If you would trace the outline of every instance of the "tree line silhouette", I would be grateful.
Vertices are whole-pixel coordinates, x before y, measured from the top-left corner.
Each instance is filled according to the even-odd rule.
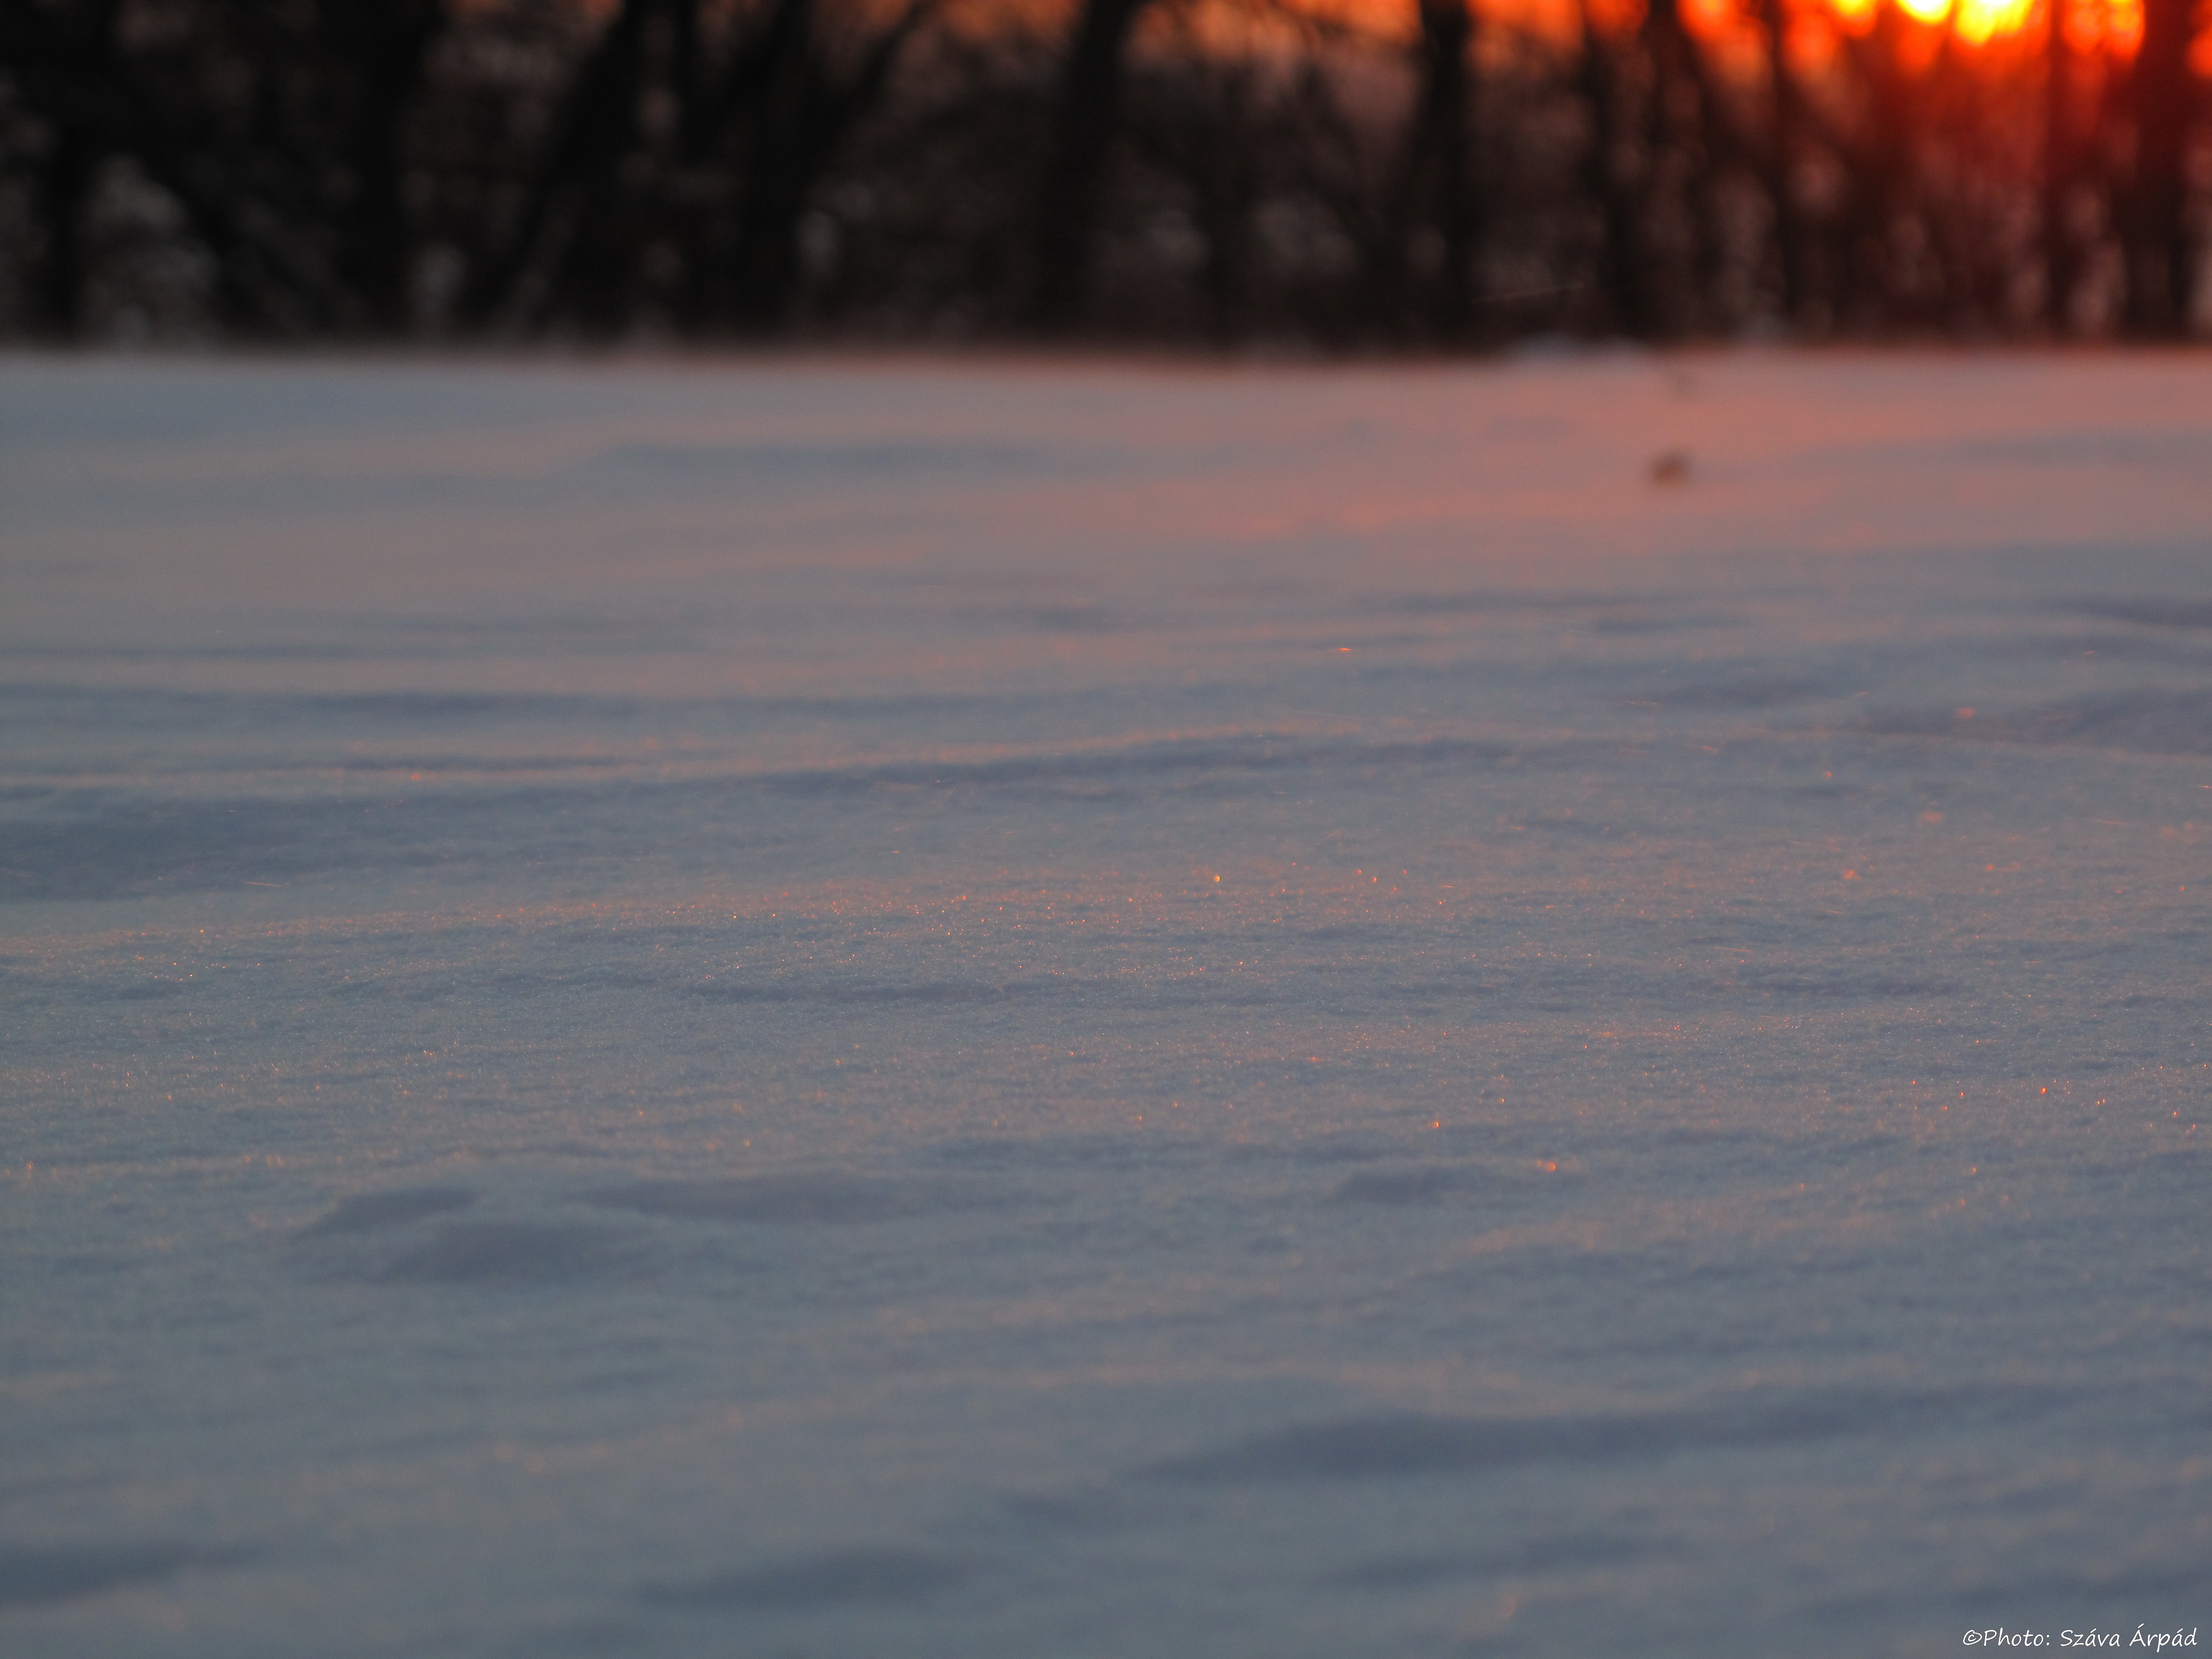
[[[2142,0],[2141,42],[2124,53],[2084,35],[2063,3],[2030,29],[1973,45],[1885,1],[1848,23],[1806,0],[1753,0],[1709,18],[1669,0],[1573,0],[1528,16],[1460,0],[1373,0],[1357,11],[1308,0],[10,0],[0,9],[0,333],[65,342],[145,335],[264,339],[1109,340],[1389,350],[1474,349],[1526,337],[2184,336],[2202,327],[2212,166],[2191,0]]]

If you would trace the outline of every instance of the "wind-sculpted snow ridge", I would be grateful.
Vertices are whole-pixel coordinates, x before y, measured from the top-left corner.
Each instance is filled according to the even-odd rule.
[[[133,1544],[44,1545],[0,1550],[0,1608],[35,1607],[75,1601],[123,1589],[159,1584],[187,1572],[236,1566],[252,1559],[250,1552],[178,1542]]]
[[[609,1273],[621,1266],[620,1236],[605,1229],[516,1222],[489,1222],[447,1224],[380,1268],[377,1281],[390,1284],[511,1285],[562,1283]]]
[[[1482,1474],[1536,1463],[1601,1463],[1660,1459],[1707,1450],[1811,1443],[1833,1437],[1879,1435],[1894,1441],[1963,1417],[1978,1424],[2017,1417],[2024,1405],[2051,1409],[2039,1392],[1985,1389],[1971,1393],[1823,1390],[1747,1398],[1667,1412],[1508,1419],[1412,1414],[1350,1419],[1297,1425],[1166,1461],[1147,1471],[1156,1479],[1205,1485],[1237,1485],[1289,1480],[1390,1480]]]
[[[2082,698],[2062,703],[2007,711],[1964,708],[1933,714],[1878,714],[1867,720],[1866,730],[1886,735],[1937,737],[1959,740],[2038,744],[2084,744],[2160,754],[2212,755],[2212,690],[2192,689],[2178,690],[2148,690]]]
[[[386,1190],[355,1195],[338,1203],[330,1212],[299,1231],[298,1237],[312,1239],[379,1231],[462,1208],[475,1201],[477,1194],[468,1188],[452,1186],[432,1186]]]
[[[83,1659],[894,1653],[924,1659],[1931,1653],[1983,1628],[2173,1630],[2209,1613],[2204,1196],[2212,781],[2212,409],[2197,361],[1773,356],[1348,370],[733,362],[702,368],[0,362],[0,1046],[9,1273],[0,1392],[0,1651]]]
[[[2083,616],[2164,629],[2212,629],[2212,605],[2185,599],[2144,597],[2093,596],[2081,599],[2064,607]]]
[[[972,1572],[959,1558],[901,1549],[878,1548],[827,1552],[768,1566],[679,1583],[648,1583],[639,1589],[641,1600],[680,1607],[782,1613],[882,1607],[896,1607],[931,1601],[961,1584]]]
[[[987,1193],[972,1189],[948,1189],[945,1185],[860,1178],[833,1173],[813,1175],[793,1173],[709,1179],[644,1181],[587,1192],[586,1200],[599,1206],[652,1216],[734,1223],[856,1223],[925,1215],[940,1208],[989,1200]]]

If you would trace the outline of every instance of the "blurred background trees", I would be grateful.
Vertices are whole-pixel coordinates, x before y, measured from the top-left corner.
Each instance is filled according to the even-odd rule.
[[[2172,338],[2212,331],[2212,16],[2189,0],[9,0],[0,10],[0,335],[20,339],[1112,341],[1375,350],[1471,349],[1534,335],[1639,337],[2113,335]]]

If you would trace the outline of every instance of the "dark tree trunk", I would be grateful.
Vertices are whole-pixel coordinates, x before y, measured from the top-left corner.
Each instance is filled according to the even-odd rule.
[[[1198,184],[1199,219],[1207,247],[1201,283],[1206,300],[1208,333],[1217,347],[1227,349],[1246,332],[1250,322],[1253,273],[1257,261],[1252,215],[1264,189],[1259,143],[1236,142],[1235,123],[1255,102],[1249,69],[1239,68],[1225,88],[1224,104],[1231,130],[1226,142],[1210,144],[1206,154],[1191,157],[1191,170]],[[1249,137],[1255,130],[1247,125],[1242,134]]]
[[[833,76],[816,46],[814,0],[781,0],[758,61],[745,72],[753,100],[743,148],[747,163],[738,211],[735,257],[728,295],[730,320],[741,334],[766,335],[786,323],[799,276],[799,233],[817,186],[855,127],[880,103],[903,48],[934,9],[936,0],[917,0],[872,42],[857,70],[842,82]]]
[[[354,191],[342,221],[338,272],[358,299],[366,328],[377,334],[398,333],[409,321],[414,246],[404,198],[405,126],[422,84],[429,52],[448,21],[446,0],[389,0],[379,6],[336,8],[331,34],[340,71],[349,67],[359,78],[344,146]]]
[[[668,81],[677,104],[676,155],[680,167],[693,167],[708,159],[712,137],[706,76],[706,65],[700,27],[700,0],[667,0],[670,39]]]
[[[745,173],[735,217],[735,248],[725,296],[730,322],[741,335],[766,335],[784,319],[798,270],[797,231],[814,181],[817,128],[826,121],[829,91],[822,83],[816,58],[814,0],[779,0],[759,46],[750,82],[750,105],[744,109]]]
[[[1809,298],[1807,268],[1808,250],[1796,192],[1797,167],[1806,125],[1803,95],[1788,64],[1788,12],[1782,0],[1764,0],[1764,20],[1766,27],[1771,112],[1767,185],[1773,214],[1773,231],[1780,270],[1782,312],[1784,321],[1796,326],[1805,322]]]
[[[556,116],[551,136],[517,221],[502,246],[487,252],[464,289],[459,310],[464,321],[479,326],[490,324],[508,309],[532,263],[549,253],[544,246],[564,204],[571,221],[562,246],[550,251],[555,289],[536,307],[542,316],[562,298],[556,289],[580,279],[591,292],[581,296],[587,312],[603,309],[614,274],[605,269],[605,249],[592,245],[603,236],[600,222],[619,201],[621,164],[635,143],[647,24],[663,0],[627,0],[580,65]]]
[[[1475,26],[1468,0],[1417,0],[1419,30],[1419,61],[1420,91],[1408,167],[1414,198],[1425,193],[1427,215],[1442,246],[1437,290],[1429,309],[1431,329],[1441,340],[1457,343],[1467,339],[1474,314],[1473,285],[1480,217],[1470,177],[1474,93],[1471,55]],[[1425,175],[1426,191],[1418,188]]]
[[[2145,0],[2143,35],[2130,86],[2137,135],[2136,166],[2129,195],[2129,289],[2127,321],[2130,332],[2147,337],[2178,337],[2188,328],[2193,300],[2193,260],[2185,218],[2185,152],[2190,114],[2191,0]]]
[[[38,183],[44,244],[38,273],[33,331],[58,343],[80,340],[83,332],[86,270],[83,221],[101,155],[85,134],[73,128],[58,127]]]
[[[0,61],[9,64],[21,93],[47,128],[50,146],[36,174],[36,204],[42,246],[32,289],[31,331],[59,343],[78,340],[83,332],[86,280],[85,216],[99,167],[115,142],[95,88],[113,73],[114,28],[120,0],[92,0],[62,9],[59,14],[21,12],[0,25]]]
[[[1094,223],[1107,155],[1116,130],[1129,38],[1146,0],[1084,0],[1061,76],[1053,135],[1038,206],[1033,321],[1042,332],[1064,334],[1079,324],[1089,284]]]
[[[2064,30],[2067,7],[2057,0],[2048,0],[2045,52],[2046,68],[2042,223],[2046,323],[2054,336],[2069,334],[2075,270],[2069,218],[2075,165],[2069,108],[2072,64]]]
[[[1619,63],[1601,36],[1586,0],[1581,0],[1582,47],[1577,70],[1578,87],[1591,117],[1590,143],[1584,156],[1583,188],[1601,216],[1600,283],[1613,329],[1633,337],[1644,337],[1655,330],[1654,310],[1645,268],[1637,253],[1638,218],[1631,187],[1621,173],[1626,124]]]
[[[1885,7],[1868,36],[1850,39],[1850,59],[1872,106],[1864,138],[1849,155],[1849,198],[1841,230],[1838,313],[1863,330],[1911,316],[1916,296],[1898,293],[1892,267],[1893,238],[1899,224],[1920,217],[1913,162],[1920,143],[1914,94],[1899,64],[1905,21],[1901,11]]]
[[[1698,137],[1692,123],[1704,112],[1697,99],[1697,67],[1676,0],[1649,0],[1641,33],[1650,77],[1645,118],[1645,173],[1638,204],[1635,256],[1646,266],[1644,325],[1633,331],[1644,339],[1672,339],[1685,334],[1698,289],[1698,237],[1684,246],[1692,234],[1694,186],[1691,176]]]

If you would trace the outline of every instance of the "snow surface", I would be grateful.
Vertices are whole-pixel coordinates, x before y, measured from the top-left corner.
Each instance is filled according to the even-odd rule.
[[[0,1443],[0,1645],[10,1655],[953,1656],[1916,1655],[1956,1650],[1967,1627],[2172,1629],[2212,1618],[2212,1274],[2206,1251],[2207,824],[2212,808],[2212,362],[2202,357],[1751,356],[1354,369],[763,362],[617,367],[0,360],[0,884],[6,1278]]]

